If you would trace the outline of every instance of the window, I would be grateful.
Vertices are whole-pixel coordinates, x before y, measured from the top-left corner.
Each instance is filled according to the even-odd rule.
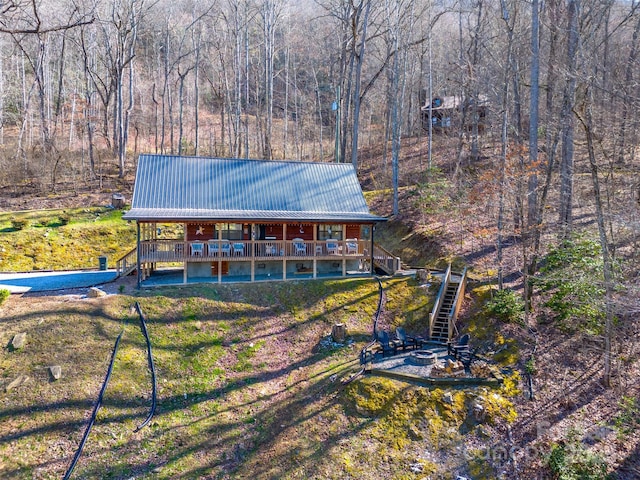
[[[321,224],[318,228],[318,240],[325,240],[329,239],[342,240],[343,234],[343,225],[335,225]]]
[[[240,223],[230,223],[228,224],[218,224],[217,227],[221,229],[222,239],[235,240],[243,240],[243,225]]]

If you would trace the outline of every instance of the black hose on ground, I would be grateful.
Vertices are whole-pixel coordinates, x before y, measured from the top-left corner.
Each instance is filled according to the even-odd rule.
[[[365,366],[367,362],[367,353],[370,348],[375,345],[378,339],[377,336],[378,327],[377,327],[380,315],[381,315],[383,307],[384,290],[382,286],[382,283],[379,277],[375,277],[378,283],[379,296],[377,309],[375,315],[374,313],[372,340],[361,350],[360,357],[360,364],[363,365],[362,371],[360,373],[364,373]],[[359,375],[355,375],[356,378]]]
[[[79,458],[82,453],[85,444],[96,419],[98,411],[102,404],[103,396],[110,378],[119,344],[124,332],[122,329],[115,342],[113,349],[109,366],[91,417],[79,446],[75,454],[71,464],[64,476],[64,480],[68,480],[74,469]]]
[[[157,388],[156,373],[153,358],[151,344],[146,326],[146,322],[140,306],[138,302],[136,302],[135,306],[139,315],[142,332],[146,340],[148,361],[149,368],[151,373],[152,391],[152,404],[148,415],[143,423],[134,430],[136,432],[142,429],[149,423],[155,412],[157,404]]]

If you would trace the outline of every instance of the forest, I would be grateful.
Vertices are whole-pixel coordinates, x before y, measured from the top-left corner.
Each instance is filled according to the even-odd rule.
[[[552,231],[561,239],[570,239],[580,206],[575,185],[587,190],[604,262],[603,279],[609,305],[615,293],[616,245],[626,245],[636,252],[640,185],[637,178],[640,12],[638,2],[587,0],[548,1],[322,0],[305,1],[255,0],[212,2],[149,0],[78,1],[14,0],[2,3],[0,14],[0,184],[6,196],[100,188],[108,176],[127,180],[139,152],[187,155],[350,162],[362,173],[362,161],[377,162],[388,174],[393,193],[392,215],[399,215],[400,189],[416,180],[401,173],[408,156],[402,147],[410,139],[427,146],[419,159],[420,181],[427,185],[440,174],[432,156],[446,157],[446,178],[461,197],[481,175],[492,179],[482,187],[492,194],[499,287],[503,286],[502,257],[504,239],[514,231],[522,240],[522,271],[526,299],[530,297],[528,275],[535,274],[546,234]],[[454,105],[446,126],[438,109],[444,99]],[[609,327],[615,313],[608,309]]]
[[[432,97],[456,96],[465,100],[459,121],[446,132],[456,139],[456,166],[488,154],[498,162],[516,156],[528,177],[530,206],[543,186],[545,171],[559,166],[563,188],[563,217],[569,222],[575,143],[588,141],[602,167],[612,169],[633,159],[637,142],[638,50],[640,23],[637,1],[431,0],[304,0],[232,0],[213,2],[150,0],[61,0],[11,0],[0,4],[0,144],[2,148],[1,185],[30,185],[41,190],[55,190],[67,182],[92,182],[115,164],[121,177],[133,168],[137,152],[278,159],[329,160],[358,164],[359,147],[385,144],[384,160],[397,165],[403,138],[421,136],[430,142],[433,135],[428,119]],[[479,99],[486,99],[487,117],[478,115]]]
[[[516,339],[521,351],[510,361],[530,384],[517,407],[522,419],[499,435],[525,446],[539,433],[537,421],[547,413],[555,430],[557,458],[513,460],[512,471],[533,479],[543,461],[558,478],[604,478],[585,474],[581,464],[570,468],[583,476],[559,475],[569,456],[581,456],[586,443],[577,434],[597,426],[618,432],[616,441],[590,437],[620,478],[638,478],[638,349],[640,300],[640,182],[638,154],[640,87],[640,2],[632,0],[0,0],[0,208],[11,211],[38,209],[47,198],[57,202],[78,196],[73,207],[88,208],[87,194],[130,193],[139,153],[353,163],[373,212],[388,217],[375,238],[414,267],[441,267],[447,263],[471,270],[473,298],[465,320],[475,339],[487,336],[487,349],[504,356]],[[280,331],[279,302],[273,304],[273,332]],[[408,294],[393,305],[400,312],[414,295]],[[309,352],[317,338],[303,328]],[[287,286],[274,285],[284,296],[280,303],[288,305]],[[187,303],[184,316],[191,321],[193,305]],[[255,460],[267,469],[271,462],[258,456]],[[369,465],[370,451],[364,451],[362,464]],[[23,197],[43,202],[18,203]],[[369,321],[363,313],[358,329]],[[299,306],[289,308],[294,318]],[[499,324],[499,334],[488,332]]]

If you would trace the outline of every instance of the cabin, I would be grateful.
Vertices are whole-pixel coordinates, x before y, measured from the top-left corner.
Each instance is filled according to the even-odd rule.
[[[450,96],[434,97],[431,101],[431,105],[427,104],[421,108],[422,118],[422,124],[424,129],[429,129],[429,111],[431,108],[431,122],[433,127],[438,130],[446,130],[460,122],[463,113],[466,109],[467,117],[465,126],[468,130],[472,125],[473,114],[477,115],[479,129],[483,129],[486,122],[489,104],[489,98],[485,95],[479,95],[477,99],[461,97],[462,96]]]
[[[174,283],[221,282],[245,282],[359,275],[371,275],[379,264],[388,272],[399,268],[399,260],[374,244],[374,226],[386,218],[371,214],[365,201],[354,167],[350,164],[321,163],[143,154],[139,155],[131,207],[122,217],[137,224],[137,246],[117,262],[118,274],[137,273],[139,286]]]

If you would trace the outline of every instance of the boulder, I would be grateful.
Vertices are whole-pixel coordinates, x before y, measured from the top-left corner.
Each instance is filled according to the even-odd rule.
[[[424,269],[419,269],[416,271],[416,275],[415,277],[418,284],[424,284],[429,283],[430,276],[430,272],[428,270]]]
[[[55,381],[55,380],[59,380],[61,377],[62,372],[61,370],[61,366],[57,365],[53,365],[55,366],[50,366],[48,367],[51,378]]]
[[[473,413],[474,419],[478,422],[483,422],[486,416],[486,411],[484,406],[480,403],[477,400],[473,405]]]
[[[23,348],[25,344],[26,340],[26,332],[21,332],[17,334],[13,337],[13,338],[10,345],[11,349],[15,350]]]
[[[90,298],[97,298],[107,296],[107,293],[97,287],[91,287],[87,295]]]

